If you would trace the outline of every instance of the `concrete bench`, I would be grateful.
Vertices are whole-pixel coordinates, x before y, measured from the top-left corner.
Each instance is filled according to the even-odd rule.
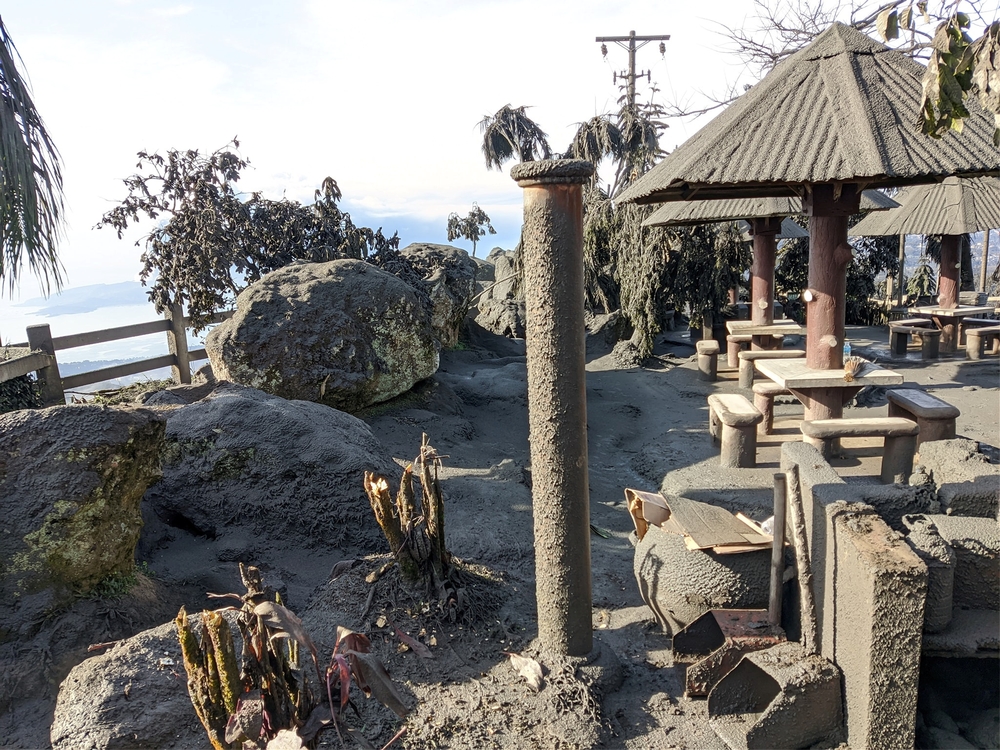
[[[727,468],[756,467],[756,426],[763,420],[762,414],[744,396],[737,394],[713,394],[708,397],[709,415],[709,429],[713,440],[718,440],[721,446],[720,464]]]
[[[1000,352],[1000,324],[988,327],[984,327],[972,328],[966,331],[966,358],[972,360],[978,360],[983,357],[986,342],[992,342],[991,354]]]
[[[922,443],[935,440],[953,439],[956,435],[956,420],[960,413],[959,409],[935,396],[918,389],[900,389],[887,390],[887,396],[889,403],[888,416],[905,418],[915,421],[919,428],[916,445],[918,449]]]
[[[771,381],[762,381],[753,383],[752,388],[754,395],[754,406],[762,415],[762,420],[757,426],[758,436],[769,435],[773,433],[774,397],[781,395],[791,395],[789,390]]]
[[[921,341],[921,357],[925,360],[938,358],[941,333],[939,329],[914,325],[904,325],[897,323],[891,323],[889,327],[890,331],[890,346],[892,355],[897,356],[905,355],[909,341],[909,336],[914,335],[919,336]]]
[[[699,371],[704,379],[709,381],[713,381],[717,380],[718,360],[720,349],[719,343],[713,339],[696,341],[697,362]]]
[[[748,349],[752,340],[752,336],[748,334],[729,334],[727,337],[727,362],[729,367],[734,368],[738,367],[738,356],[740,351]]]
[[[907,482],[911,473],[919,428],[915,421],[897,417],[877,417],[804,421],[800,424],[805,441],[816,446],[826,458],[830,456],[834,442],[844,437],[884,437],[884,445],[880,476],[882,482],[888,484]]]
[[[749,390],[753,384],[755,371],[754,363],[757,359],[800,358],[805,357],[805,351],[796,349],[778,349],[774,350],[744,351],[739,352],[739,386]]]

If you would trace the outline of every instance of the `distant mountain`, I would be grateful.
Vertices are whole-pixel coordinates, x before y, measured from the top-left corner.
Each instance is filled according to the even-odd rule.
[[[147,290],[136,280],[111,284],[98,284],[65,289],[49,298],[38,297],[18,303],[14,306],[23,307],[38,308],[35,314],[44,317],[50,317],[91,312],[98,309],[108,307],[148,304]]]

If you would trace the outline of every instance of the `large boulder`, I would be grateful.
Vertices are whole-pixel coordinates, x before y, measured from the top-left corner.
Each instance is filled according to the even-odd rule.
[[[176,626],[173,621],[120,641],[106,652],[88,659],[75,666],[60,686],[50,733],[52,750],[74,750],[152,748],[156,749],[209,747],[209,741],[190,700]],[[238,652],[242,647],[234,612],[226,612]],[[194,630],[200,634],[200,618],[191,617]]]
[[[462,249],[447,245],[424,243],[413,243],[402,249],[399,253],[409,261],[413,268],[422,278],[420,284],[430,299],[430,324],[439,343],[443,348],[453,348],[458,342],[460,330],[471,305],[476,289],[478,267],[476,262]]]
[[[438,346],[427,316],[415,292],[399,278],[360,260],[339,260],[316,264],[296,264],[273,271],[238,295],[234,317],[218,325],[206,338],[206,348],[216,377],[263,390],[283,398],[315,401],[349,412],[393,398],[434,373],[438,366]]]
[[[526,303],[511,298],[499,299],[494,298],[480,302],[475,322],[487,330],[504,337],[522,339],[526,337]]]
[[[87,592],[111,576],[132,574],[135,564],[134,555],[142,524],[139,502],[147,489],[160,475],[160,454],[164,439],[165,417],[150,409],[133,407],[111,407],[88,404],[62,406],[0,414],[0,517],[4,518],[0,538],[0,599],[7,604],[0,615],[0,636],[16,622],[27,622]]]
[[[143,536],[143,551],[159,546],[169,527],[193,533],[203,539],[203,551],[221,559],[255,562],[280,557],[283,550],[321,546],[356,545],[374,548],[380,533],[362,487],[365,470],[396,477],[400,471],[364,422],[343,412],[310,401],[289,401],[238,385],[224,383],[203,400],[172,410],[167,421],[162,480],[146,493],[145,500],[152,515],[148,531]]]

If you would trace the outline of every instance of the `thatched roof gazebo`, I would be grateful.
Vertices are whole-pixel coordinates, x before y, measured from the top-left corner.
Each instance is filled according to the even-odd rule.
[[[750,279],[751,321],[757,325],[773,324],[774,274],[778,239],[807,237],[808,233],[785,217],[803,213],[801,199],[786,197],[765,197],[675,202],[667,203],[660,207],[642,223],[646,226],[669,225],[685,225],[737,220],[748,222],[753,246],[753,260]],[[875,190],[866,190],[862,194],[860,207],[861,211],[880,211],[899,206],[895,201]]]
[[[992,141],[994,123],[974,100],[966,102],[970,113],[962,133],[950,132],[938,140],[922,134],[917,125],[924,67],[844,24],[835,23],[806,47],[776,66],[766,77],[628,189],[619,200],[641,203],[769,196],[799,196],[810,219],[810,254],[809,287],[804,295],[807,302],[807,366],[815,371],[841,369],[843,362],[846,269],[852,253],[847,240],[848,217],[858,211],[862,189],[934,182],[953,175],[971,176],[1000,173],[1000,152]],[[824,408],[813,409],[813,418],[842,414],[842,393],[816,394]]]
[[[938,306],[941,311],[955,310],[954,314],[945,312],[934,316],[942,330],[941,347],[946,351],[953,351],[957,344],[957,325],[962,316],[958,301],[960,282],[960,247],[961,235],[1000,227],[1000,178],[987,176],[970,178],[948,177],[941,184],[912,186],[903,189],[896,197],[900,208],[867,217],[850,230],[852,236],[874,236],[915,234],[926,235],[941,235],[941,257]],[[970,309],[970,314],[977,314],[990,308]]]

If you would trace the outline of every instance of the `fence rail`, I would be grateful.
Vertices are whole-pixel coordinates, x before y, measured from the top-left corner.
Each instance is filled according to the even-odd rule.
[[[87,385],[170,366],[174,383],[191,383],[191,362],[207,359],[208,355],[204,348],[189,350],[187,344],[187,332],[190,322],[179,305],[174,305],[166,312],[164,320],[160,320],[57,337],[52,337],[49,324],[34,325],[27,328],[28,341],[6,346],[10,357],[0,362],[0,383],[35,371],[44,405],[65,404],[65,392]],[[166,332],[169,354],[85,372],[65,377],[60,376],[56,352],[69,349],[152,334]],[[217,323],[232,317],[233,310],[214,314],[212,322]]]

